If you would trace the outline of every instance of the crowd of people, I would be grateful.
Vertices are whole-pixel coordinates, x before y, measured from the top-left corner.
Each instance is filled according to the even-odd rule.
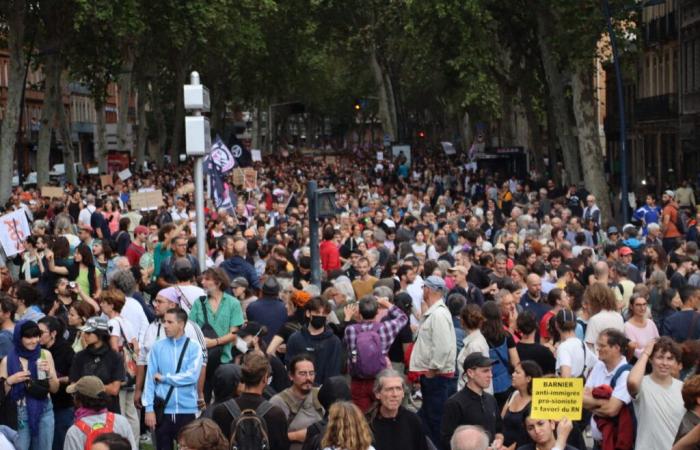
[[[700,272],[698,268],[700,225],[691,184],[664,191],[657,206],[655,192],[645,194],[645,204],[634,208],[631,222],[620,227],[602,213],[584,186],[564,186],[535,172],[520,180],[516,175],[483,172],[433,153],[414,151],[411,160],[403,154],[377,161],[365,154],[339,155],[331,164],[302,154],[274,157],[256,165],[258,185],[239,188],[233,210],[206,207],[206,261],[197,260],[191,170],[150,168],[112,186],[95,177],[82,177],[77,185],[66,184],[63,198],[43,198],[40,190],[15,188],[3,212],[24,211],[32,228],[18,255],[0,259],[0,450],[95,449],[175,449],[477,450],[700,449]],[[582,420],[543,420],[531,411],[534,378],[580,378],[584,379]],[[313,284],[306,180],[336,190],[336,214],[323,220],[320,229],[321,283]],[[165,205],[134,210],[130,195],[159,188]]]

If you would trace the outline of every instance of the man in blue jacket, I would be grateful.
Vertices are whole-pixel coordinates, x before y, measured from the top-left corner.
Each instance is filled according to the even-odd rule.
[[[260,288],[260,279],[253,265],[246,261],[247,245],[245,239],[239,239],[234,242],[234,256],[222,262],[220,266],[227,274],[231,280],[235,279],[237,277],[244,277],[247,281],[251,290],[257,292]]]
[[[167,338],[156,342],[149,354],[147,374],[142,399],[142,403],[146,411],[145,424],[155,432],[157,450],[172,450],[174,441],[182,427],[194,420],[198,410],[197,401],[197,384],[203,363],[201,347],[192,342],[184,334],[187,316],[186,312],[180,308],[174,308],[167,311],[164,317],[163,326]],[[158,424],[154,408],[154,400],[157,397],[166,401],[162,421]]]

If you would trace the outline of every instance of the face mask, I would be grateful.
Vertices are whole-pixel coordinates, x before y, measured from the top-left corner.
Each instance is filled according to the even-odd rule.
[[[245,354],[248,350],[249,347],[245,340],[244,340],[240,337],[236,339],[235,346],[242,354]]]
[[[324,328],[326,323],[326,317],[324,316],[312,316],[310,320],[310,323],[313,328],[318,329]]]

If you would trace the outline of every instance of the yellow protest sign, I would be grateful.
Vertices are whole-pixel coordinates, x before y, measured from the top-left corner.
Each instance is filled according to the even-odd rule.
[[[582,416],[583,400],[583,379],[579,378],[536,378],[532,380],[532,390],[531,417],[535,419],[560,420],[565,417],[573,420],[581,420]]]

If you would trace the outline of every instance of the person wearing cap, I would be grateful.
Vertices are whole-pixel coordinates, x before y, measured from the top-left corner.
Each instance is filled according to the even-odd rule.
[[[130,243],[126,250],[125,255],[129,261],[129,262],[132,267],[136,267],[139,265],[141,257],[146,251],[146,241],[148,237],[148,228],[142,225],[138,225],[134,230],[134,239]]]
[[[132,450],[136,450],[139,448],[129,423],[124,416],[107,411],[108,399],[103,382],[97,376],[84,376],[67,387],[66,392],[72,395],[76,410],[75,423],[68,429],[63,450],[84,450],[88,435],[85,431],[100,430],[116,433],[126,438],[131,446]]]
[[[459,294],[463,296],[467,299],[468,304],[475,304],[481,306],[484,302],[484,296],[481,290],[472,283],[466,279],[469,272],[467,268],[461,265],[457,265],[448,269],[448,272],[454,281],[455,285],[448,293],[445,297],[449,298],[452,294]]]
[[[80,330],[86,345],[85,349],[76,354],[69,375],[70,382],[74,383],[84,376],[91,375],[97,376],[105,385],[105,391],[108,396],[108,409],[113,412],[120,412],[119,405],[119,394],[122,383],[125,379],[125,369],[123,356],[112,349],[110,345],[110,331],[107,318],[91,317]]]
[[[404,395],[404,380],[402,374],[393,369],[386,369],[378,374],[374,383],[373,392],[377,401],[367,415],[367,419],[374,436],[374,447],[378,450],[391,450],[395,449],[410,450],[429,450],[426,436],[419,418],[416,414],[402,406]]]
[[[247,292],[249,285],[247,281],[244,277],[237,277],[231,281],[230,287],[233,295],[241,304],[244,314],[246,313],[248,305],[257,299],[254,296],[248,297]]]
[[[186,312],[180,308],[172,308],[165,313],[163,325],[167,338],[155,343],[148,356],[148,367],[141,401],[145,411],[145,425],[155,431],[157,450],[173,450],[173,443],[181,428],[195,419],[195,414],[199,412],[198,387],[200,375],[203,371],[203,356],[200,348],[185,335],[185,328],[188,321]],[[165,400],[163,420],[157,417],[154,409],[156,396]],[[168,392],[173,392],[169,397]]]
[[[471,425],[480,426],[486,431],[493,448],[501,448],[503,441],[502,430],[503,426],[500,411],[495,397],[487,392],[492,380],[492,365],[496,362],[478,352],[474,352],[466,357],[463,364],[464,373],[467,379],[465,387],[450,398],[445,402],[440,433],[440,440],[434,444],[440,443],[443,449],[449,449],[450,441],[455,430],[462,425]]]
[[[619,229],[615,226],[611,226],[609,227],[608,227],[606,235],[607,235],[607,240],[609,244],[617,245],[620,239],[620,234]],[[575,250],[574,253],[576,253]],[[585,248],[587,247],[582,247]]]
[[[662,196],[662,202],[663,206],[661,219],[662,243],[664,250],[669,254],[675,249],[681,236],[681,232],[677,227],[677,225],[679,210],[678,206],[674,199],[675,193],[670,190],[666,190]]]
[[[426,310],[423,315],[417,334],[416,341],[410,358],[409,371],[420,373],[420,382],[423,401],[419,414],[433,442],[437,445],[441,443],[440,433],[443,408],[447,399],[450,382],[455,373],[456,349],[456,336],[452,316],[443,299],[446,292],[446,286],[443,279],[432,274],[423,281],[423,297]]]
[[[276,277],[269,275],[262,286],[262,297],[249,304],[246,310],[247,319],[264,325],[268,331],[268,335],[263,339],[267,345],[271,340],[281,329],[287,320],[287,309],[283,301],[279,296],[280,290],[280,285]]]
[[[153,303],[156,320],[148,325],[145,332],[139,338],[139,352],[137,360],[137,372],[134,397],[136,405],[140,407],[148,361],[150,351],[157,342],[166,338],[164,330],[164,316],[168,310],[179,307],[183,295],[175,287],[170,287],[159,291]],[[184,333],[193,343],[198,345],[203,357],[203,365],[206,366],[208,354],[204,336],[200,328],[195,322],[188,320],[185,326]],[[202,369],[200,377],[198,397],[204,407],[204,379],[206,375],[206,370]]]
[[[632,282],[636,284],[638,283],[642,283],[642,279],[640,271],[638,267],[632,263],[633,260],[634,252],[630,247],[624,246],[619,249],[618,252],[619,258],[621,263],[624,264],[627,270],[627,277]]]

